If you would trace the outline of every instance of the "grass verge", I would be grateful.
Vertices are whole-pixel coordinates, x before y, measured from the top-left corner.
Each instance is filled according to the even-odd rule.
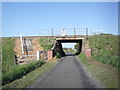
[[[110,65],[104,64],[98,61],[94,60],[87,60],[85,54],[81,53],[79,56],[80,59],[83,64],[87,67],[88,71],[90,71],[92,75],[93,76],[94,76],[100,80],[106,87],[107,88],[118,88],[118,68],[114,67]]]
[[[25,75],[36,68],[44,64],[44,61],[34,61],[36,62],[32,62],[27,64],[21,65],[17,65],[10,68],[12,69],[10,69],[6,72],[2,74],[2,85],[6,85],[5,84],[10,82],[16,79],[18,79],[22,77],[24,75]]]
[[[46,62],[43,66],[42,64],[42,67],[39,67],[29,73],[21,78],[14,81],[3,86],[2,89],[2,90],[6,90],[10,88],[24,88],[31,84],[36,80],[38,79],[36,78],[38,78],[50,69],[58,62],[52,62],[54,61],[50,62]]]

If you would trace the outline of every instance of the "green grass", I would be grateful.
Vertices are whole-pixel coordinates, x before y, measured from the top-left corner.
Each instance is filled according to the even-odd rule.
[[[83,53],[82,52],[79,56],[80,60],[85,64],[87,64],[86,55]]]
[[[2,72],[6,72],[8,70],[13,66],[15,65],[14,56],[14,48],[13,50],[14,46],[14,40],[10,38],[2,38],[2,49],[1,47],[2,51]]]
[[[39,77],[40,79],[41,74],[42,75],[56,65],[57,62],[46,62],[46,63],[42,65],[42,66],[37,68],[29,73],[23,77],[12,82],[7,84],[2,87],[3,90],[6,90],[10,88],[24,88],[29,85],[33,83],[35,82],[33,81],[36,81]]]
[[[39,61],[30,63],[23,65],[16,65],[15,61],[14,60],[14,40],[11,38],[3,38],[2,41],[2,48],[1,46],[0,50],[2,50],[2,76],[1,74],[2,78],[2,84],[4,85],[3,87],[8,85],[8,86],[10,85],[6,83],[11,83],[15,81],[17,80],[15,79],[18,79],[29,73],[36,68],[37,68],[43,64],[45,63],[43,61],[37,62]],[[40,38],[40,42],[42,47],[46,50],[48,50],[52,48],[53,44],[53,43],[50,38]],[[44,72],[46,69],[43,69]],[[15,82],[14,84],[16,85]],[[48,66],[49,68],[49,65]]]
[[[104,64],[98,61],[94,60],[87,60],[85,54],[81,53],[79,56],[79,57],[82,62],[87,68],[88,72],[89,70],[93,76],[97,78],[108,88],[118,88],[118,68],[114,67],[110,65]]]
[[[40,44],[44,50],[51,50],[51,49],[53,46],[55,42],[54,38],[50,38],[42,37],[39,39]]]
[[[55,44],[55,38],[53,38],[41,37],[39,40],[39,42],[41,46],[44,50],[51,50],[52,49],[54,44]],[[58,48],[57,50],[56,48],[55,53],[55,57],[58,59],[62,57]]]
[[[33,62],[26,64],[22,65],[18,65],[14,66],[6,72],[4,74],[3,72],[2,79],[2,83],[3,85],[12,81],[16,79],[18,79],[22,77],[24,75],[25,75],[36,68],[42,65],[43,64],[45,63],[42,61],[35,61],[37,62]]]
[[[41,66],[43,64],[42,60],[41,62],[35,62],[23,65],[16,65],[16,62],[14,60],[14,40],[11,38],[2,38],[2,48],[0,48],[2,52],[2,73],[0,73],[0,75],[2,78],[2,83],[3,85],[14,80],[19,78],[26,74],[37,67],[37,66]]]
[[[97,35],[95,36],[93,36],[88,39],[90,48],[92,49],[92,59],[97,60],[103,63],[111,65],[115,67],[119,67],[118,64],[118,40],[119,40],[117,36],[111,35],[99,35],[101,36]]]

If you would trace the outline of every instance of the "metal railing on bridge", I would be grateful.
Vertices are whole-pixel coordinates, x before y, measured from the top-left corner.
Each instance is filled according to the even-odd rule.
[[[57,38],[62,37],[66,37],[71,38],[75,37],[74,38],[82,37],[86,37],[87,39],[88,35],[88,28],[65,28],[61,29],[51,29],[51,35],[52,37],[56,36]],[[62,35],[63,33],[64,35]],[[65,35],[65,34],[66,34],[67,35]]]

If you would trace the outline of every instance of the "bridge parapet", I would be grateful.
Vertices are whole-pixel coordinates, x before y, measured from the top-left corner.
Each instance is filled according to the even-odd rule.
[[[70,37],[65,38],[59,37],[61,38],[56,38],[56,40],[78,40],[85,39],[85,37],[73,38],[74,37],[70,38]]]

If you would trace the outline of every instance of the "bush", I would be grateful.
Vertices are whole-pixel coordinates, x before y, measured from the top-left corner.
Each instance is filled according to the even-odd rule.
[[[16,79],[18,79],[22,77],[22,76],[27,74],[29,72],[33,70],[37,67],[41,66],[41,65],[45,63],[42,61],[37,62],[39,61],[35,62],[34,62],[22,65],[18,65],[11,67],[12,68],[7,71],[8,72],[3,73],[2,78],[2,83],[3,85]]]

